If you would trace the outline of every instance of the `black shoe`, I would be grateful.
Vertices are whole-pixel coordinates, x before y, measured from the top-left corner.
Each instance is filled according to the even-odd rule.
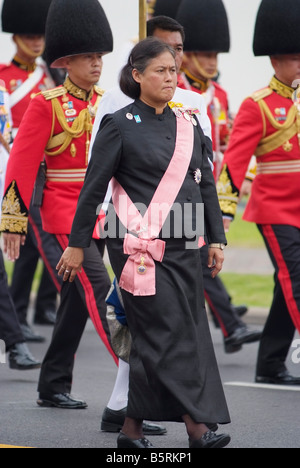
[[[229,337],[225,338],[225,349],[226,347],[227,346],[240,346],[244,344],[248,344],[260,341],[262,334],[262,332],[249,330],[247,326],[243,326],[236,329],[233,334],[232,333]]]
[[[26,343],[19,343],[12,347],[9,351],[9,365],[10,369],[18,370],[22,371],[27,370],[41,369],[41,363],[36,360],[32,355],[27,347]]]
[[[101,427],[101,431],[113,433],[118,433],[121,431],[125,421],[127,411],[127,407],[119,411],[115,411],[110,409],[106,407],[104,411],[102,416]],[[159,425],[147,423],[144,422],[143,427],[143,434],[153,436],[163,435],[167,433],[167,429],[164,427]]]
[[[300,377],[295,377],[289,374],[290,373],[286,370],[270,377],[258,376],[256,378],[256,383],[263,384],[270,384],[290,386],[296,386],[300,385]]]
[[[121,432],[118,438],[117,443],[118,448],[121,449],[127,448],[134,449],[154,448],[150,441],[145,438],[143,438],[138,440],[134,440],[129,438],[124,434]]]
[[[240,305],[242,306],[233,306],[235,313],[240,317],[242,317],[247,314],[248,310],[249,310],[248,306],[244,305]]]
[[[20,325],[22,332],[23,336],[27,343],[28,342],[43,343],[47,340],[45,338],[39,335],[35,334],[28,324],[22,324]]]
[[[219,428],[217,424],[208,423],[204,423],[209,430],[213,432],[217,432]]]
[[[243,349],[243,346],[241,345],[236,345],[236,346],[232,344],[227,344],[225,338],[224,343],[224,347],[226,355],[227,354],[233,354],[239,352]]]
[[[194,441],[190,440],[189,445],[190,445],[190,449],[195,449],[202,448],[200,449],[224,448],[229,445],[231,441],[231,437],[229,435],[225,434],[218,435],[211,431],[208,431],[203,435],[201,439]]]
[[[61,394],[49,395],[41,394],[39,399],[37,400],[37,404],[41,407],[53,407],[63,409],[85,409],[88,407],[87,403],[82,400],[76,399],[66,392]]]
[[[56,321],[56,312],[52,310],[45,310],[45,311],[37,313],[36,313],[34,321],[34,324],[39,325],[55,325]]]

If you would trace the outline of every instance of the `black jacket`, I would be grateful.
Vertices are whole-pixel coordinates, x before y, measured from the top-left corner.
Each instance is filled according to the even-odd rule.
[[[110,180],[115,177],[134,203],[143,204],[148,207],[174,153],[176,138],[176,117],[168,105],[162,115],[156,115],[155,110],[138,100],[114,114],[106,116],[103,120],[93,148],[92,157],[87,173],[85,183],[80,196],[70,239],[70,247],[89,247],[97,217],[97,210],[104,200]],[[186,204],[191,205],[193,227],[196,227],[196,205],[203,203],[207,236],[210,243],[226,243],[221,213],[217,196],[215,184],[206,149],[206,139],[199,125],[195,129],[195,139],[192,160],[185,180],[176,200],[182,207]],[[203,174],[201,184],[197,185],[194,178],[194,173],[199,168]],[[170,237],[174,237],[174,227],[171,220]],[[196,233],[202,236],[205,231]]]

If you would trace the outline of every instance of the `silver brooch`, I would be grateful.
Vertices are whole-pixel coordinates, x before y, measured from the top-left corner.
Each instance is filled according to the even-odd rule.
[[[194,177],[195,181],[199,186],[202,180],[202,173],[200,169],[199,168],[194,172]]]

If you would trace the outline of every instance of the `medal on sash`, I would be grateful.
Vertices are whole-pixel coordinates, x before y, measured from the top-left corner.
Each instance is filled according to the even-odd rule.
[[[137,270],[140,275],[142,275],[146,274],[147,268],[145,265],[145,259],[143,255],[141,258],[141,263]]]

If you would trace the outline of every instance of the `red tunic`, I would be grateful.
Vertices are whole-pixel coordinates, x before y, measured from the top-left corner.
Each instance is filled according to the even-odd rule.
[[[300,228],[300,186],[299,182],[300,164],[300,142],[298,135],[300,127],[298,121],[300,114],[292,100],[293,89],[284,85],[274,77],[270,86],[256,93],[250,98],[245,100],[236,118],[228,149],[225,154],[224,165],[218,184],[218,191],[223,214],[234,217],[238,201],[239,191],[245,177],[249,163],[253,154],[257,155],[258,165],[258,174],[253,183],[252,194],[244,216],[245,220],[259,224],[283,224],[290,225]]]
[[[72,85],[70,91],[62,87],[42,93],[33,99],[24,117],[12,150],[6,173],[6,187],[2,213],[1,231],[27,234],[27,216],[35,182],[40,165],[44,158],[47,165],[47,176],[41,213],[44,231],[54,234],[70,234],[78,200],[84,182],[85,174],[88,164],[88,152],[95,112],[104,91],[96,87],[87,98],[86,92]],[[81,92],[85,95],[84,99],[75,97]]]
[[[22,119],[28,107],[33,95],[37,94],[54,86],[51,79],[47,76],[45,71],[44,71],[41,78],[37,84],[33,87],[30,90],[23,99],[19,102],[11,109],[14,128],[19,128]],[[4,64],[0,65],[0,78],[6,82],[7,91],[11,94],[15,91],[27,80],[31,73],[21,68],[14,63],[11,63],[6,65]]]
[[[203,88],[196,87],[197,83],[190,83],[184,75],[179,75],[178,80],[178,87],[191,90],[204,96],[207,106],[207,110],[212,126],[212,131],[213,151],[219,151],[223,149],[227,146],[230,133],[229,128],[229,107],[228,96],[226,92],[218,83],[211,81],[208,89],[204,91]]]

